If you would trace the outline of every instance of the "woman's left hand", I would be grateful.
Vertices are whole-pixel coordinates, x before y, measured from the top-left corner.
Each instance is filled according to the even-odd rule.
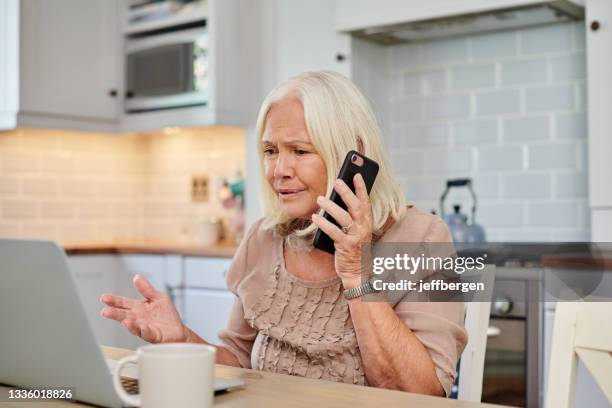
[[[348,212],[327,198],[320,195],[317,199],[319,206],[333,217],[343,229],[338,227],[317,213],[312,215],[313,222],[334,241],[335,249],[335,270],[342,280],[344,287],[347,289],[361,285],[361,266],[362,243],[371,242],[373,226],[371,206],[365,183],[361,175],[356,173],[353,180],[355,188],[355,193],[340,179],[336,180],[334,188],[347,206]]]

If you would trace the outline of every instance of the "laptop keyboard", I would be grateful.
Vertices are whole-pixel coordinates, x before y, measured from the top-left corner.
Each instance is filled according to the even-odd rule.
[[[139,390],[139,386],[138,379],[131,378],[122,376],[121,378],[120,376],[120,381],[123,387],[127,393],[131,395],[138,394]]]

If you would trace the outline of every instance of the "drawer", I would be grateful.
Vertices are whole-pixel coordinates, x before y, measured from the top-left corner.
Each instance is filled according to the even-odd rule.
[[[226,277],[232,260],[227,258],[197,257],[186,257],[184,266],[185,274],[185,283],[188,288],[201,288],[220,289],[227,290]]]

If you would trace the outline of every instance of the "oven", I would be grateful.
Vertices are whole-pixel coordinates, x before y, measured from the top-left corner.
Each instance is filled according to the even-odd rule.
[[[541,361],[542,340],[540,295],[541,287],[539,283],[540,269],[498,267],[496,272],[486,350],[483,379],[482,402],[486,402],[519,407],[540,407]]]

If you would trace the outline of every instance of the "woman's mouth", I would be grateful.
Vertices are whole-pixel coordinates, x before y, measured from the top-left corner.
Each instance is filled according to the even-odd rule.
[[[289,199],[291,199],[295,197],[304,190],[290,189],[280,189],[282,190],[278,190],[279,197],[284,200]]]

